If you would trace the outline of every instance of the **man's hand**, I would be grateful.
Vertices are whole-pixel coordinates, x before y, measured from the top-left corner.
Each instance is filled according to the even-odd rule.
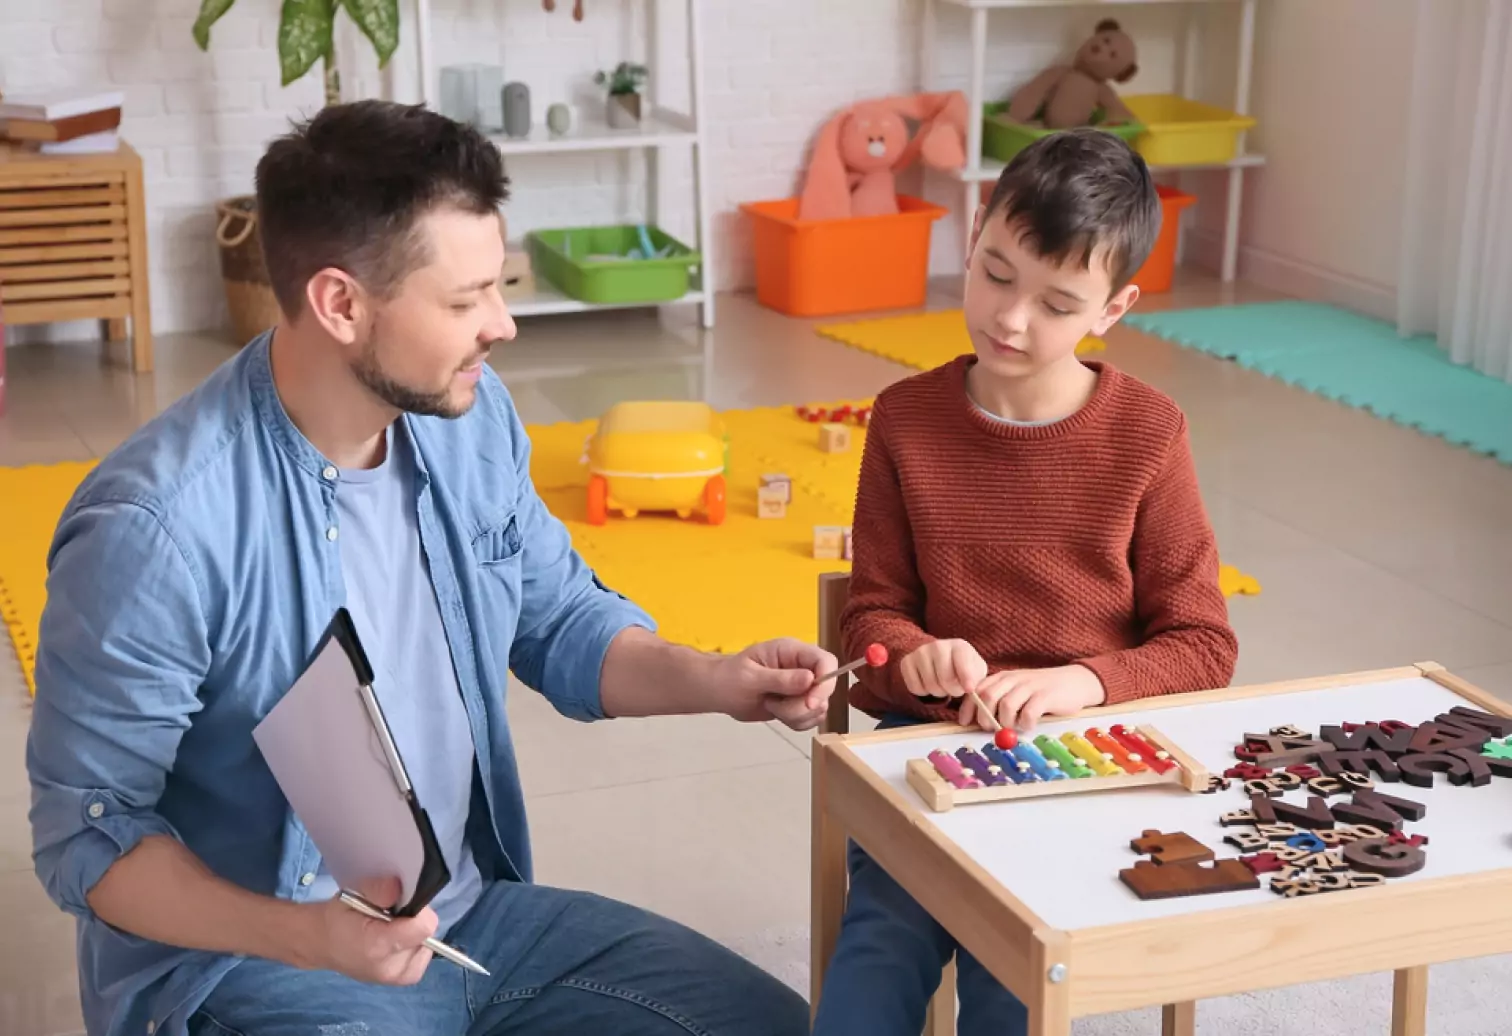
[[[432,952],[423,945],[426,939],[434,936],[438,925],[437,915],[428,906],[413,917],[383,921],[369,917],[342,903],[338,897],[319,905],[318,947],[308,965],[313,968],[338,972],[360,982],[408,987],[419,982],[432,958]],[[390,907],[398,900],[400,882],[390,879],[362,886],[354,890],[375,905]]]
[[[1051,668],[1001,671],[986,678],[976,688],[977,694],[1002,726],[1012,729],[1032,730],[1036,723],[1045,716],[1066,716],[1103,703],[1106,692],[1100,680],[1092,670],[1079,664]],[[968,697],[960,708],[959,721],[966,725],[976,724],[986,731],[994,729],[987,717],[981,715]]]
[[[978,688],[987,675],[987,665],[975,648],[965,640],[947,639],[929,642],[911,652],[901,660],[900,669],[907,688],[914,696],[959,698]],[[965,705],[971,704],[967,697]]]
[[[725,703],[724,711],[742,722],[760,722],[775,718],[797,731],[809,729],[819,725],[837,681],[826,680],[816,685],[816,679],[834,671],[840,665],[831,653],[797,639],[781,638],[752,645],[736,655],[720,657],[715,666],[716,691]]]

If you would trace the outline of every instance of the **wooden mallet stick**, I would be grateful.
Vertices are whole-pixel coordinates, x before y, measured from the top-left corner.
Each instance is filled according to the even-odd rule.
[[[877,668],[886,664],[888,660],[888,653],[886,647],[878,642],[869,645],[863,657],[838,668],[830,673],[817,677],[814,683],[816,685],[832,678],[836,678],[865,666]]]

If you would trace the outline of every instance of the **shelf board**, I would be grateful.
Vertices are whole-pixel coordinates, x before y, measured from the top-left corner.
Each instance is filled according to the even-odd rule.
[[[1157,4],[1201,3],[1236,3],[1240,0],[942,0],[942,2],[969,9],[1056,8],[1131,6]]]
[[[1226,163],[1169,166],[1153,165],[1149,167],[1152,173],[1257,167],[1265,164],[1264,155],[1250,153],[1241,155]],[[985,159],[981,166],[974,169],[953,170],[950,175],[963,182],[996,182],[1005,167],[1005,163],[995,159]],[[1131,2],[1131,0],[1107,0],[1107,2]]]
[[[691,119],[674,112],[659,110],[643,117],[640,126],[632,129],[611,128],[606,121],[576,120],[568,132],[559,136],[552,133],[542,119],[536,119],[528,137],[512,138],[499,133],[489,133],[489,138],[503,155],[556,153],[579,151],[620,150],[697,143],[698,134]]]
[[[504,299],[512,317],[518,317],[624,309],[652,308],[664,305],[696,304],[704,301],[703,291],[692,290],[679,298],[656,302],[635,302],[600,304],[585,302],[565,295],[544,284],[538,283],[537,291],[528,296]]]

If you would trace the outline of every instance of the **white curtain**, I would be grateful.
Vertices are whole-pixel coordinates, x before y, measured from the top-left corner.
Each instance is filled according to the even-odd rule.
[[[1512,382],[1512,0],[1417,0],[1416,50],[1412,72],[1412,102],[1407,121],[1407,151],[1400,275],[1398,281],[1398,328],[1403,335],[1431,334],[1455,362],[1468,365],[1491,376]],[[1366,116],[1381,120],[1376,132],[1392,133],[1387,112]]]

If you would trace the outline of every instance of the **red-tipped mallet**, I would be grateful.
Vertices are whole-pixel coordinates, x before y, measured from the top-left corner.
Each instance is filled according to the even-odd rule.
[[[873,668],[879,668],[888,662],[888,653],[886,647],[878,642],[869,645],[863,657],[836,669],[836,670],[818,677],[815,683],[819,683],[851,672],[863,666],[869,666]]]

